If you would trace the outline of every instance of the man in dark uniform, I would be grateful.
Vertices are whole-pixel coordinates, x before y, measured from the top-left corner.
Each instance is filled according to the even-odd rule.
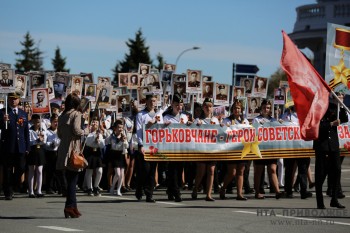
[[[189,82],[188,83],[188,87],[199,87],[200,85],[200,81],[198,81],[198,76],[197,78],[198,73],[194,71],[193,70],[190,74]]]
[[[123,96],[119,104],[118,112],[126,112],[130,111],[130,107],[128,103],[127,102],[126,98],[124,97]]]
[[[7,87],[12,86],[13,84],[13,80],[11,79],[9,79],[9,71],[7,70],[2,70],[1,75],[0,86]]]
[[[219,92],[220,93],[216,95],[216,99],[219,100],[227,100],[227,95],[225,93],[225,85],[220,85],[218,86]]]
[[[213,98],[212,86],[210,84],[206,84],[205,86],[202,94],[203,98]]]
[[[18,186],[20,183],[20,178],[25,170],[25,156],[29,153],[30,147],[29,136],[28,117],[26,113],[18,107],[20,100],[20,95],[17,93],[12,93],[7,97],[9,97],[7,109],[7,115],[5,109],[0,110],[0,119],[1,139],[4,146],[1,154],[3,163],[4,175],[4,180],[3,184],[4,188],[5,200],[12,200],[13,196],[13,188]]]
[[[95,86],[93,85],[89,85],[91,86],[88,86],[85,96],[88,96],[95,97]]]
[[[40,108],[46,107],[46,104],[44,104],[44,99],[45,97],[43,91],[38,91],[37,94],[37,102],[35,103],[35,107]]]
[[[145,93],[148,93],[149,91],[148,87],[145,87],[141,89],[139,93],[139,104],[146,104],[146,97]]]
[[[185,87],[183,83],[177,83],[175,84],[176,90],[174,90],[174,94],[180,94],[178,95],[183,96],[185,91]]]
[[[280,88],[278,88],[275,92],[275,98],[274,96],[275,100],[284,100],[284,94],[282,89]]]
[[[101,94],[99,95],[98,100],[97,102],[106,103],[110,102],[109,101],[109,96],[107,95],[107,91],[108,92],[106,88],[102,88],[101,90]]]
[[[245,79],[244,82],[245,90],[245,94],[251,94],[252,90],[252,88],[251,81],[249,79]]]
[[[331,207],[342,208],[346,208],[338,202],[338,198],[337,196],[340,183],[340,172],[341,174],[340,156],[339,141],[337,127],[340,123],[344,123],[348,121],[348,117],[344,108],[340,108],[339,119],[337,119],[337,105],[330,102],[327,111],[324,116],[321,120],[319,128],[319,134],[318,139],[314,140],[313,147],[315,151],[315,174],[317,209],[325,209],[323,198],[322,188],[327,172],[329,177],[332,191],[332,198],[330,204]]]
[[[41,88],[45,87],[43,85],[44,76],[43,75],[35,74],[32,77],[32,88]]]

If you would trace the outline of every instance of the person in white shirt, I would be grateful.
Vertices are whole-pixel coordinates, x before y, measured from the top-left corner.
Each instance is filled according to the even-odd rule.
[[[132,179],[134,176],[134,169],[136,169],[136,158],[135,158],[138,154],[138,140],[136,130],[136,116],[139,111],[137,105],[136,105],[134,100],[131,100],[130,103],[131,110],[131,114],[130,118],[126,118],[125,122],[126,134],[129,144],[129,152],[127,158],[127,166],[125,174],[125,187],[126,191],[131,191],[131,184]]]
[[[214,179],[214,175],[216,163],[215,161],[199,161],[201,162],[197,162],[197,165],[195,181],[195,185],[192,192],[192,199],[197,199],[197,193],[205,173],[207,173],[206,188],[206,201],[215,201],[215,199],[211,196],[213,185]],[[209,98],[205,98],[204,103],[203,101],[202,109],[203,111],[201,116],[194,121],[194,124],[200,125],[203,124],[219,124],[219,120],[215,117],[213,115],[213,105],[214,107],[213,99]]]
[[[139,152],[136,156],[137,178],[137,186],[136,190],[135,195],[138,200],[141,200],[142,196],[142,188],[146,196],[146,202],[154,203],[155,201],[153,198],[153,192],[155,184],[155,175],[157,164],[157,162],[144,161],[145,149],[143,146],[143,132],[145,128],[148,128],[155,124],[159,123],[163,123],[162,111],[156,113],[157,101],[157,95],[149,92],[146,96],[146,108],[138,113],[136,116],[136,129],[138,144]]]
[[[247,200],[247,198],[243,196],[243,191],[242,193],[243,185],[244,176],[243,178],[245,167],[246,160],[239,160],[237,161],[226,161],[227,167],[226,174],[224,178],[223,186],[221,187],[220,194],[220,199],[225,199],[226,188],[232,180],[235,175],[236,179],[237,195],[236,200]],[[231,111],[231,115],[223,120],[222,124],[227,126],[243,124],[249,126],[249,121],[243,117],[243,113],[244,109],[243,104],[238,100],[234,100],[236,101],[232,104]]]
[[[28,190],[30,198],[41,197],[45,196],[41,192],[42,185],[43,171],[43,167],[45,163],[45,152],[44,147],[46,143],[47,139],[46,133],[41,128],[41,120],[39,115],[35,114],[32,117],[33,126],[30,129],[30,142],[31,150],[27,158],[28,170]],[[36,194],[34,194],[34,173],[36,173]]]
[[[268,174],[270,175],[271,179],[271,184],[270,184],[273,188],[276,194],[275,195],[276,199],[282,198],[282,194],[279,189],[278,180],[276,171],[277,165],[277,159],[261,159],[259,160],[254,160],[254,178],[255,198],[258,199],[264,199],[264,197],[260,192],[260,184],[262,180],[260,179],[264,179],[264,167],[267,166],[268,170]],[[259,124],[262,125],[267,122],[273,122],[277,120],[271,116],[272,112],[272,104],[271,102],[267,100],[263,100],[261,104],[261,114],[253,119],[253,125]]]
[[[85,173],[85,182],[87,186],[88,190],[88,195],[90,196],[94,195],[95,196],[100,196],[99,188],[98,187],[102,177],[103,168],[102,155],[101,149],[105,146],[105,142],[102,134],[99,129],[99,122],[96,116],[91,120],[90,127],[90,133],[87,135],[85,143],[84,154],[88,162],[88,166]],[[92,177],[95,170],[95,178],[93,181]]]
[[[182,200],[180,191],[181,183],[179,183],[182,179],[182,174],[184,166],[184,162],[172,161],[168,163],[168,187],[167,192],[169,200],[175,200],[175,202],[181,202]],[[179,94],[175,94],[172,101],[171,107],[169,107],[167,111],[163,113],[163,120],[166,125],[172,124],[187,124],[188,120],[187,115],[183,113],[181,113],[183,108],[183,100]]]
[[[297,187],[299,184],[293,184],[295,179],[294,180],[296,168],[298,168],[297,183],[300,183],[300,192],[301,199],[305,199],[311,197],[312,197],[312,193],[307,190],[307,180],[308,172],[310,165],[310,158],[283,158],[285,170],[285,184],[284,189],[286,193],[286,198],[293,198],[293,186]],[[297,114],[294,110],[294,106],[290,106],[288,110],[281,116],[281,121],[288,122],[298,125],[299,121],[297,115]]]
[[[46,182],[46,194],[54,194],[55,185],[53,184],[56,183],[57,185],[57,189],[60,193],[64,194],[66,191],[66,183],[64,179],[64,173],[59,175],[57,170],[56,172],[57,150],[60,143],[60,140],[57,135],[58,117],[54,112],[50,118],[50,127],[45,131],[46,133],[47,139],[45,147],[46,163],[44,169],[45,178]]]
[[[124,122],[119,119],[114,122],[113,127],[113,132],[110,136],[106,138],[106,145],[109,146],[107,150],[108,158],[109,162],[114,170],[114,175],[111,186],[109,191],[111,195],[115,195],[114,194],[115,187],[117,183],[117,193],[116,191],[117,196],[122,196],[121,192],[121,188],[124,180],[124,171],[126,167],[126,160],[128,144],[126,136],[124,132]]]

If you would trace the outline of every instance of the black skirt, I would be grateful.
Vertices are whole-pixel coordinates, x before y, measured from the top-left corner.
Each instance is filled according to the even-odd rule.
[[[256,159],[258,160],[254,160],[254,164],[259,165],[266,165],[277,164],[277,159]]]
[[[246,164],[247,162],[247,160],[230,160],[226,161],[222,161],[225,162],[228,164],[236,164],[237,165],[242,164]]]
[[[31,150],[27,158],[27,164],[29,165],[33,165],[38,166],[45,165],[45,151],[43,147],[43,146],[38,145],[40,146],[33,145],[35,146],[31,146]]]
[[[112,167],[115,168],[117,167],[122,168],[126,168],[126,163],[125,154],[122,154],[122,151],[110,150],[109,153],[108,157],[109,159],[109,163],[111,163]]]
[[[103,167],[102,156],[101,157],[101,152],[100,148],[94,148],[86,146],[85,146],[83,154],[84,154],[86,160],[88,161],[88,165],[87,169],[93,169],[101,167]]]

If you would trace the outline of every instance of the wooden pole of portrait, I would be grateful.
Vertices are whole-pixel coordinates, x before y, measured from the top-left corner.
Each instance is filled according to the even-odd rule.
[[[100,118],[99,111],[99,107],[98,109],[99,105],[99,101],[101,97],[102,93],[100,89],[99,94],[96,101],[94,112],[94,116],[98,118],[98,119]]]
[[[192,116],[194,117],[194,96],[192,92],[191,95],[189,99],[190,99],[191,109]]]
[[[8,115],[8,111],[7,107],[8,101],[8,97],[6,94],[5,99],[5,115]],[[8,120],[7,120],[5,125],[5,129],[9,128],[8,127]]]
[[[279,110],[278,112],[279,108],[279,105],[276,104],[274,110],[276,113],[276,119],[278,122],[279,118]]]
[[[88,106],[87,120],[88,124],[90,124],[90,117],[91,105],[91,101],[89,101]]]

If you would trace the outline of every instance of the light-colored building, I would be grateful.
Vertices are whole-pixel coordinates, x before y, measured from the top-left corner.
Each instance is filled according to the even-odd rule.
[[[294,27],[293,32],[289,34],[290,38],[295,42],[299,49],[309,48],[313,53],[313,65],[323,78],[324,77],[325,71],[326,52],[327,34],[327,23],[340,24],[338,25],[350,26],[350,0],[317,0],[315,4],[304,5],[296,8],[297,14],[297,18]]]

